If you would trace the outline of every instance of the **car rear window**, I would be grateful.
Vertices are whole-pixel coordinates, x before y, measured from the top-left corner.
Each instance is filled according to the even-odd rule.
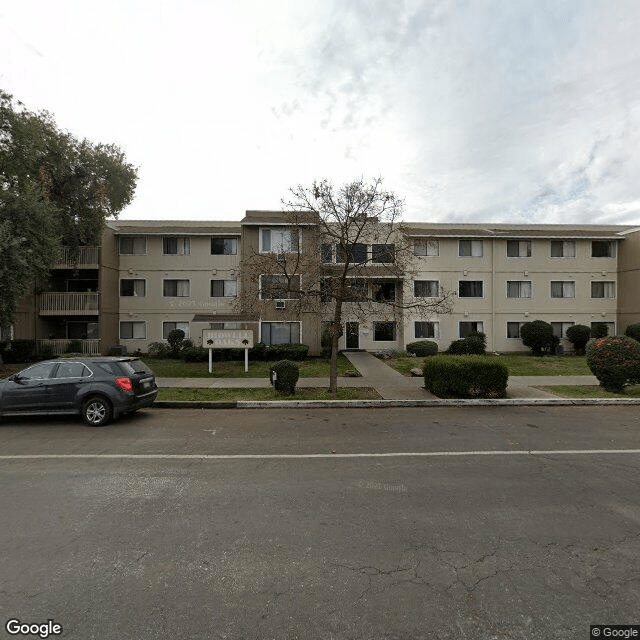
[[[145,373],[152,374],[151,370],[139,359],[132,359],[134,360],[120,362],[119,364],[126,370],[129,375],[134,374]]]
[[[117,376],[122,376],[125,371],[120,367],[121,363],[117,362],[100,362],[94,364],[102,371],[110,375]]]

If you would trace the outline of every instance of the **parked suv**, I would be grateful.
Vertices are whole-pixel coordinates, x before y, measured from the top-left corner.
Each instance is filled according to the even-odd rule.
[[[54,415],[58,414],[79,413],[88,426],[101,426],[123,414],[152,405],[157,395],[157,387],[154,374],[140,359],[129,357],[97,357],[91,358],[56,359],[40,362],[0,381],[0,416],[35,414]]]

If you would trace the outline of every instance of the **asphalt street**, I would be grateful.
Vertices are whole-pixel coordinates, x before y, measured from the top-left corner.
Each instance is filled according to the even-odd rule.
[[[0,422],[0,637],[19,637],[5,631],[5,622],[12,618],[28,624],[52,620],[63,627],[61,638],[109,640],[170,638],[341,639],[588,639],[590,623],[640,624],[640,417],[635,406],[610,407],[513,407],[285,410],[147,410],[100,429],[88,428],[73,418],[6,419]]]

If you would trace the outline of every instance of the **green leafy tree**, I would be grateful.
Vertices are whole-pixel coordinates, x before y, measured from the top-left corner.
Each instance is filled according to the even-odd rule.
[[[88,244],[98,244],[107,217],[115,217],[133,199],[137,178],[137,169],[126,161],[123,152],[113,144],[94,144],[86,139],[80,140],[58,128],[52,116],[44,111],[36,113],[30,111],[8,94],[0,90],[0,326],[6,327],[12,323],[20,299],[29,292],[35,281],[44,279],[57,259],[63,246],[77,247]]]

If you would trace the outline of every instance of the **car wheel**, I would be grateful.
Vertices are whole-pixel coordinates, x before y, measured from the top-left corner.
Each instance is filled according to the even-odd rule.
[[[93,396],[84,401],[81,414],[83,421],[89,426],[99,427],[108,423],[112,416],[112,408],[110,402],[101,396]]]

